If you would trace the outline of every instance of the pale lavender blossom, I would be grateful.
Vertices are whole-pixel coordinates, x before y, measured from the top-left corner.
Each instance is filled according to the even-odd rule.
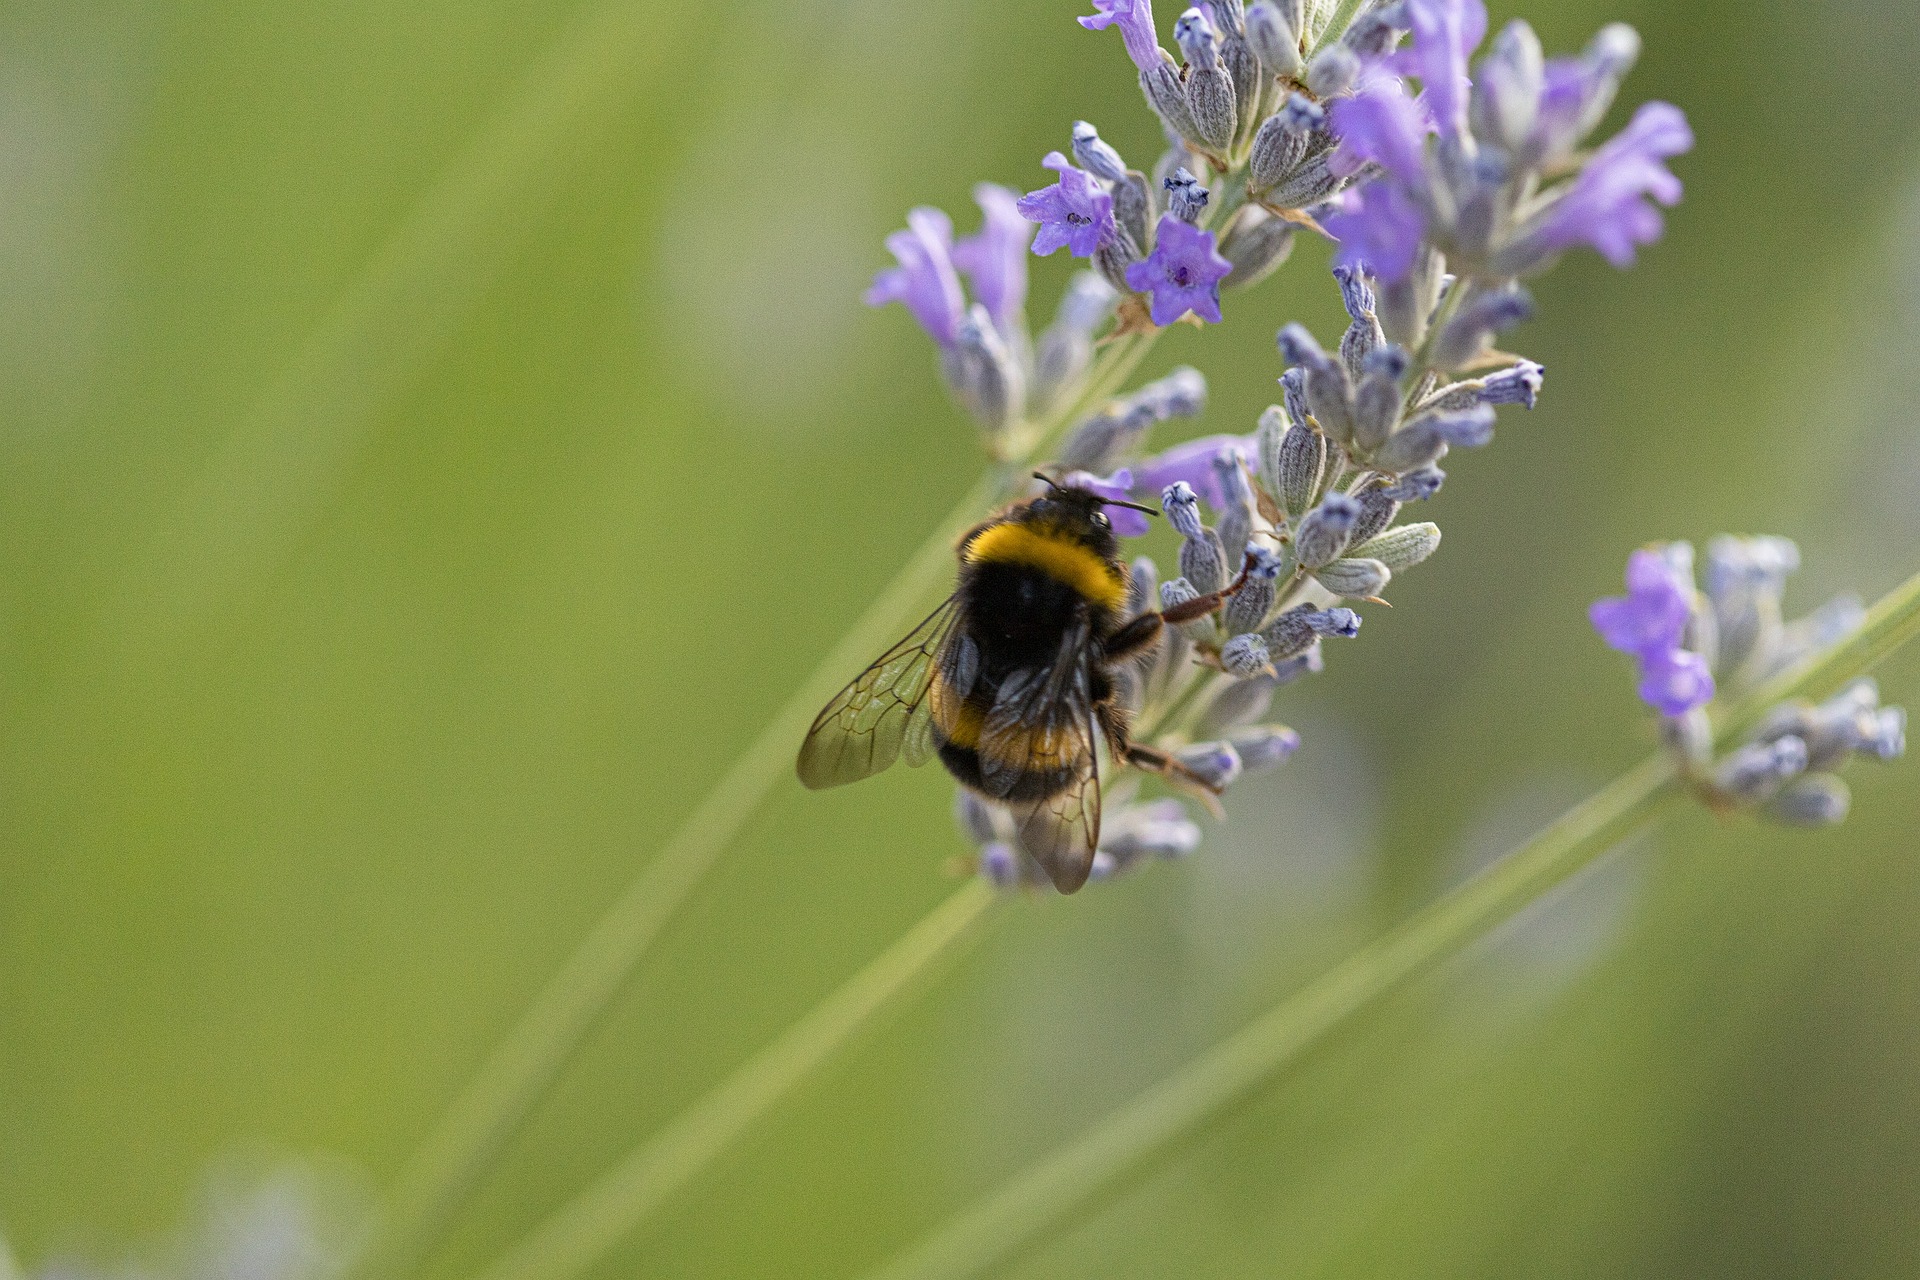
[[[1622,78],[1640,54],[1639,35],[1622,23],[1604,28],[1580,57],[1546,60],[1528,149],[1540,164],[1554,164],[1566,158],[1609,106]]]
[[[908,230],[891,233],[885,243],[900,265],[878,273],[864,299],[869,306],[878,306],[900,301],[942,348],[950,348],[956,340],[966,303],[952,259],[952,221],[942,210],[922,206],[908,213]]]
[[[954,244],[951,254],[952,264],[969,278],[975,298],[985,306],[1002,334],[1011,334],[1022,326],[1028,282],[1027,253],[1034,227],[1018,210],[1018,194],[997,184],[981,183],[974,188],[974,196],[984,215],[981,231]]]
[[[1681,199],[1682,184],[1661,162],[1691,149],[1694,137],[1683,113],[1669,103],[1651,102],[1642,105],[1624,130],[1599,148],[1545,217],[1532,238],[1539,247],[1551,253],[1580,244],[1590,245],[1617,268],[1632,265],[1638,247],[1656,241],[1663,232],[1663,217],[1649,200],[1671,207]]]
[[[1715,683],[1706,661],[1701,655],[1681,649],[1670,649],[1643,655],[1638,693],[1642,700],[1668,718],[1680,717],[1710,701],[1715,694]]]
[[[1233,266],[1217,252],[1213,235],[1166,213],[1159,222],[1153,251],[1145,260],[1129,265],[1124,278],[1129,288],[1150,294],[1150,314],[1153,324],[1165,327],[1190,311],[1204,321],[1220,323],[1219,284]]]
[[[1681,582],[1668,558],[1653,550],[1638,550],[1630,557],[1625,577],[1627,596],[1598,600],[1588,610],[1592,625],[1610,647],[1629,654],[1644,655],[1679,647],[1690,612],[1693,592],[1690,584]]]
[[[1412,189],[1423,189],[1425,182],[1424,140],[1431,129],[1429,120],[1398,78],[1377,73],[1368,77],[1351,96],[1334,100],[1329,109],[1330,126],[1341,142],[1330,164],[1342,174],[1354,174],[1368,162],[1377,163],[1397,180]]]
[[[1482,0],[1404,0],[1402,11],[1412,37],[1410,46],[1391,55],[1387,63],[1402,74],[1419,78],[1423,89],[1421,104],[1442,134],[1458,138],[1466,132],[1469,90],[1468,58],[1484,37],[1489,23]]]
[[[1216,434],[1185,442],[1137,464],[1132,468],[1132,490],[1137,493],[1158,494],[1177,482],[1185,482],[1215,510],[1224,509],[1228,500],[1220,472],[1215,463],[1221,457],[1236,454],[1252,466],[1259,455],[1257,435],[1240,436]]]
[[[1054,150],[1043,158],[1042,164],[1060,175],[1055,184],[1029,193],[1017,200],[1016,209],[1025,220],[1041,224],[1031,250],[1037,256],[1048,256],[1064,245],[1074,257],[1089,258],[1116,233],[1112,198],[1090,175],[1074,167],[1064,154]]]
[[[1405,279],[1413,269],[1427,225],[1420,209],[1396,184],[1378,181],[1346,191],[1335,198],[1332,211],[1322,214],[1321,223],[1338,242],[1334,260],[1340,266],[1356,269],[1363,267],[1383,283],[1392,284]]]
[[[1098,13],[1078,18],[1080,25],[1091,30],[1102,30],[1118,23],[1128,54],[1138,69],[1145,71],[1160,64],[1162,59],[1154,22],[1151,0],[1092,0]]]

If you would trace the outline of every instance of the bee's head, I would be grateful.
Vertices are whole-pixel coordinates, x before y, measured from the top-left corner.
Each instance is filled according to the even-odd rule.
[[[1026,504],[1025,519],[1059,529],[1110,558],[1117,553],[1118,543],[1104,507],[1121,507],[1154,515],[1160,514],[1155,508],[1118,498],[1111,498],[1079,485],[1057,482],[1039,471],[1033,475],[1048,486],[1047,491]]]

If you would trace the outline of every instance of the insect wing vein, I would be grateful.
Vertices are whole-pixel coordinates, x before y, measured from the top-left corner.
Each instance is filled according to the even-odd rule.
[[[904,754],[911,766],[923,763],[933,754],[926,696],[959,609],[952,597],[830,701],[815,722],[799,752],[797,772],[803,784],[813,789],[843,785],[880,773]]]

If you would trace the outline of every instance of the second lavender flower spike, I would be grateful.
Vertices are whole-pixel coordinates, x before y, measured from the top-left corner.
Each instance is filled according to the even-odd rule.
[[[1661,715],[1662,740],[1676,753],[1697,794],[1716,810],[1751,810],[1791,826],[1824,826],[1844,820],[1850,806],[1849,790],[1835,771],[1854,755],[1889,762],[1905,753],[1905,710],[1880,706],[1875,682],[1862,678],[1825,703],[1792,702],[1770,709],[1748,741],[1721,757],[1714,753],[1713,713],[1720,700],[1744,696],[1773,676],[1838,643],[1861,625],[1865,614],[1856,598],[1839,596],[1800,620],[1784,621],[1785,582],[1800,564],[1798,547],[1784,538],[1721,536],[1708,545],[1705,590],[1695,586],[1695,549],[1683,541],[1636,550],[1628,561],[1626,595],[1598,600],[1590,610],[1590,622],[1610,647],[1635,657],[1640,665],[1639,697]]]

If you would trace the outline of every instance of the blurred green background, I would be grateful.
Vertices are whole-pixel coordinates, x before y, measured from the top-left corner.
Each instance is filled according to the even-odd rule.
[[[1116,38],[1081,32],[1072,0],[319,4],[9,1],[0,28],[0,1228],[29,1267],[58,1254],[113,1259],[175,1223],[210,1165],[248,1149],[345,1162],[382,1186],[561,958],[974,477],[976,453],[906,315],[857,303],[906,207],[937,202],[970,227],[973,181],[1040,186],[1039,160],[1083,116],[1141,164],[1156,138]],[[1448,541],[1283,708],[1308,741],[1287,772],[1235,794],[1235,818],[1193,860],[1071,899],[1021,902],[899,1017],[867,1037],[604,1266],[602,1275],[845,1276],[891,1252],[1292,989],[1648,749],[1629,674],[1583,622],[1637,541],[1736,530],[1788,533],[1807,551],[1791,603],[1883,589],[1920,566],[1920,84],[1920,14],[1909,0],[1541,0],[1522,11],[1561,52],[1622,17],[1648,42],[1622,101],[1675,100],[1700,135],[1666,239],[1628,275],[1578,256],[1539,286],[1539,317],[1507,342],[1549,368],[1543,404],[1458,465],[1428,512]],[[1340,1036],[1217,1131],[1050,1238],[1010,1276],[1894,1276],[1920,1274],[1919,768],[1855,768],[1852,821],[1812,836],[1687,814]],[[703,886],[435,1268],[457,1276],[486,1261],[768,1039],[950,891],[948,785],[925,771],[819,796],[786,782]],[[1246,430],[1274,393],[1273,330],[1290,318],[1338,332],[1324,251],[1305,250],[1208,333],[1173,333],[1141,373],[1193,361],[1214,387],[1204,430]],[[1920,703],[1920,654],[1881,672],[1888,699]],[[1068,268],[1036,262],[1036,306],[1050,308]]]

